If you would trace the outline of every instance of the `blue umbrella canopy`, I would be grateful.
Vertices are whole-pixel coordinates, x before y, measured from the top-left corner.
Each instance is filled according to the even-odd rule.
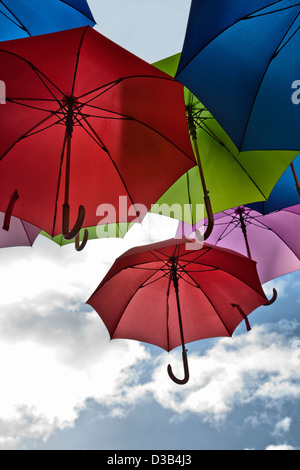
[[[288,167],[273,189],[267,201],[248,204],[252,209],[265,215],[275,211],[281,210],[288,207],[299,205],[300,187],[298,174],[300,176],[300,155],[298,155],[294,161],[292,166]]]
[[[3,41],[50,33],[88,25],[94,26],[95,22],[86,0],[0,0],[0,40]]]
[[[199,98],[214,116],[231,138],[240,151],[255,150],[300,150],[300,78],[299,74],[300,60],[300,3],[294,0],[250,0],[193,0],[182,54],[176,77]]]

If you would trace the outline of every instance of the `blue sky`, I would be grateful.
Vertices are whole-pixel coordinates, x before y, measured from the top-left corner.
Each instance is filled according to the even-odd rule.
[[[174,236],[177,222],[153,217],[150,221],[148,217],[142,226],[135,226],[123,240],[91,240],[83,253],[75,253],[73,246],[61,248],[40,236],[32,247],[0,250],[1,293],[0,352],[1,388],[0,393],[0,449],[157,449],[218,449],[299,449],[300,359],[300,273],[289,274],[264,287],[270,297],[273,286],[278,289],[279,298],[273,306],[260,308],[250,315],[252,330],[247,333],[244,324],[240,325],[232,338],[213,339],[188,345],[191,378],[187,386],[179,387],[171,382],[166,372],[167,363],[171,363],[180,375],[182,366],[179,349],[168,354],[156,347],[132,341],[116,340],[110,342],[106,329],[97,314],[85,303],[117,256],[132,246]],[[125,0],[89,0],[90,5],[98,24],[97,30],[150,63],[181,51],[190,3],[184,0]]]

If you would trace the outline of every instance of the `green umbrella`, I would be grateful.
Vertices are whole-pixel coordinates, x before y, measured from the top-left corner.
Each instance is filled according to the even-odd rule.
[[[170,187],[151,209],[152,212],[170,216],[193,225],[206,217],[210,218],[211,222],[203,238],[207,239],[212,230],[213,226],[213,215],[220,212],[234,207],[267,200],[273,188],[281,176],[299,152],[285,151],[254,151],[240,152],[222,128],[206,108],[187,88],[184,89],[188,123],[198,165],[186,173],[174,184]],[[153,65],[172,76],[174,76],[178,66],[180,53],[153,64]],[[205,212],[197,210],[205,201]]]

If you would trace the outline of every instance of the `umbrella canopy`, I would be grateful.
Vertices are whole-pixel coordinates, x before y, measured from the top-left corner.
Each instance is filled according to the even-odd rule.
[[[231,0],[193,0],[180,64],[176,75],[177,79],[187,86],[208,108],[230,136],[239,150],[262,150],[281,149],[300,150],[299,122],[299,80],[300,10],[299,2],[292,0],[261,0],[232,2]]]
[[[0,65],[2,76],[7,88],[6,105],[0,107],[0,124],[3,137],[0,143],[0,211],[10,207],[11,213],[40,227],[52,237],[62,233],[67,240],[74,238],[83,227],[95,227],[102,221],[97,214],[109,211],[104,223],[126,223],[139,220],[141,204],[149,210],[155,202],[182,174],[195,165],[195,161],[186,122],[182,85],[170,77],[109,40],[90,27],[86,27],[57,33],[2,43],[0,49]],[[18,191],[19,199],[13,204],[13,195]]]
[[[40,229],[30,224],[15,217],[11,217],[10,222],[10,227],[8,232],[6,222],[6,219],[4,212],[0,212],[0,248],[16,247],[23,246],[32,246],[40,232]]]
[[[263,214],[269,214],[269,213],[299,204],[299,195],[300,187],[298,177],[300,174],[300,156],[297,156],[291,165],[287,169],[276,184],[271,193],[267,201],[264,201],[256,203],[248,204],[248,206],[257,211]]]
[[[257,262],[257,268],[260,279],[263,284],[277,277],[287,274],[291,272],[300,270],[300,247],[299,243],[300,221],[300,204],[280,211],[274,212],[265,216],[247,207],[239,207],[225,211],[215,215],[214,230],[207,242],[217,246],[234,250],[253,259]],[[193,227],[187,224],[180,223],[178,227],[177,236],[196,236],[195,230],[201,230],[201,226],[202,222]],[[205,221],[204,225],[208,223]]]
[[[267,200],[274,186],[283,173],[299,152],[262,151],[240,152],[218,122],[207,109],[186,87],[184,90],[187,118],[191,133],[198,165],[180,178],[159,200],[152,212],[164,213],[175,204],[180,205],[175,217],[193,225],[205,217],[209,212],[218,213],[222,211],[239,205],[243,205],[257,201]],[[171,75],[175,74],[180,58],[180,54],[173,56],[156,63],[157,67]],[[204,214],[197,211],[199,205],[203,205],[203,201],[207,202],[210,197],[211,208],[206,209]],[[232,120],[235,120],[234,113],[229,106],[228,112]],[[207,229],[207,237],[212,230]],[[183,208],[190,206],[190,211]]]
[[[247,316],[255,309],[262,305],[270,304],[263,291],[256,270],[256,263],[248,258],[231,251],[195,242],[192,247],[189,239],[172,239],[163,242],[135,248],[130,250],[117,259],[114,264],[87,303],[96,310],[106,325],[111,338],[128,338],[153,344],[169,351],[181,344],[185,369],[185,377],[181,381],[175,378],[169,365],[169,376],[178,383],[186,383],[188,376],[185,342],[190,342],[206,338],[225,336],[231,336],[242,320],[246,321],[248,329],[250,328]],[[275,300],[276,292],[271,302]]]
[[[64,30],[88,25],[93,26],[95,22],[86,0],[4,0],[0,2],[0,40],[3,41],[50,33]]]

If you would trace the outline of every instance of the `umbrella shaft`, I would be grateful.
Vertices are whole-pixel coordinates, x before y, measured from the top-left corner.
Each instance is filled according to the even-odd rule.
[[[69,204],[69,196],[70,178],[70,169],[71,149],[71,141],[72,137],[71,135],[67,135],[67,141],[66,160],[66,168],[65,187],[65,204]]]
[[[291,163],[291,166],[290,164],[292,170],[296,185],[296,188],[300,199],[300,185],[298,177],[293,163]]]
[[[187,108],[188,116],[188,124],[190,133],[193,141],[197,164],[199,169],[200,175],[201,180],[205,198],[208,194],[208,191],[206,185],[206,183],[202,166],[199,149],[198,144],[196,129],[193,115],[192,110],[192,106],[188,106]]]
[[[180,332],[181,338],[182,350],[184,353],[186,352],[185,347],[185,343],[183,329],[182,318],[181,313],[181,309],[179,295],[179,289],[178,278],[176,270],[176,267],[173,267],[173,277],[172,275],[174,287],[176,295],[177,307],[178,316],[179,322]]]
[[[241,225],[241,228],[244,236],[247,252],[249,258],[252,259],[250,248],[248,240],[247,229],[241,208],[239,208],[238,211],[239,216]]]
[[[69,197],[70,175],[70,170],[71,148],[71,144],[73,132],[74,124],[74,100],[71,96],[69,99],[68,97],[68,108],[66,122],[66,137],[67,141],[66,162],[66,168],[65,191],[65,204],[69,204]]]

